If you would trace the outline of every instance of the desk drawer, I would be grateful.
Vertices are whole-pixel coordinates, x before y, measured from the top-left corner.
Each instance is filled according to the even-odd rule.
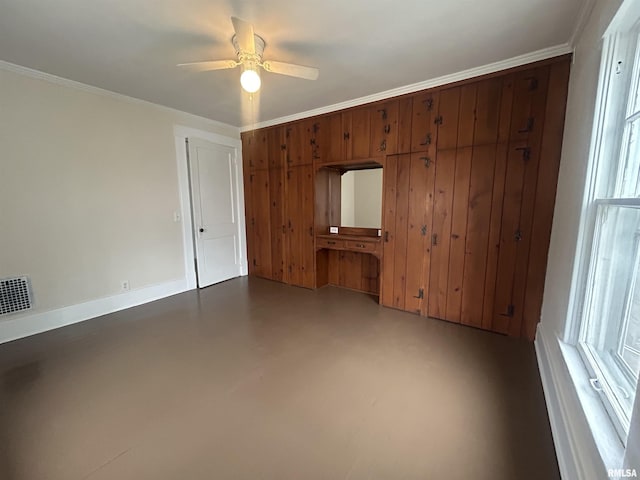
[[[317,240],[317,248],[338,249],[343,249],[345,245],[345,241],[340,239],[332,239],[319,237]]]
[[[350,240],[344,240],[344,248],[353,251],[371,252],[375,252],[377,244],[378,243],[370,241]]]

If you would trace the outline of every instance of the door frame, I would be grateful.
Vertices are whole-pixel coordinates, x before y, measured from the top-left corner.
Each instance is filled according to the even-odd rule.
[[[240,138],[235,138],[180,125],[174,125],[174,131],[180,203],[180,210],[182,229],[185,276],[188,290],[197,289],[197,281],[195,261],[196,257],[194,238],[189,166],[188,162],[186,140],[190,138],[195,138],[235,149],[236,155],[236,190],[238,194],[236,207],[238,212],[238,249],[240,256],[240,275],[245,277],[248,273],[248,264],[246,251],[246,235],[243,175],[242,146]]]

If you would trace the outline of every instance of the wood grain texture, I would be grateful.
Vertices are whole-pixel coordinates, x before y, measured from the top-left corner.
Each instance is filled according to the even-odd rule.
[[[471,173],[472,147],[464,147],[456,150],[454,182],[453,189],[453,201],[451,215],[451,227],[448,266],[447,291],[446,302],[445,319],[459,324],[461,317],[462,289],[465,265],[465,253],[467,222],[469,202],[470,177]]]
[[[395,267],[396,219],[397,172],[399,156],[388,156],[384,165],[383,176],[383,253],[381,289],[381,304],[388,306],[393,306]]]
[[[489,245],[490,228],[495,167],[497,154],[497,145],[493,143],[474,147],[471,163],[468,206],[468,215],[466,229],[466,240],[464,254],[464,268],[462,286],[461,313],[461,323],[481,328]],[[495,133],[497,139],[497,123]]]
[[[428,299],[428,315],[434,318],[446,319],[449,264],[449,253],[451,233],[451,222],[453,203],[453,192],[455,176],[456,151],[452,149],[439,151],[436,164],[435,175],[434,200],[431,253],[430,284]]]
[[[400,309],[405,309],[406,273],[407,251],[408,220],[409,204],[409,185],[411,165],[411,157],[407,154],[398,156],[396,185],[395,226],[395,242],[393,288],[393,306]]]
[[[527,274],[526,293],[523,311],[524,318],[523,329],[520,334],[530,340],[535,339],[536,327],[540,320],[548,251],[549,246],[559,166],[560,162],[565,113],[568,90],[570,64],[565,62],[555,64],[550,67],[550,71],[543,137],[542,141],[533,221],[531,235],[531,249]]]

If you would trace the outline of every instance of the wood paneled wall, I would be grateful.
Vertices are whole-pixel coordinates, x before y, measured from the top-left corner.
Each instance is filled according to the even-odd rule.
[[[242,134],[250,274],[311,288],[328,283],[378,294],[383,305],[532,340],[539,320],[560,157],[570,62],[566,56],[377,103]],[[381,262],[367,254],[320,250],[316,256],[314,238],[337,220],[339,176],[322,167],[367,162],[374,159],[384,165],[383,224],[383,254]]]

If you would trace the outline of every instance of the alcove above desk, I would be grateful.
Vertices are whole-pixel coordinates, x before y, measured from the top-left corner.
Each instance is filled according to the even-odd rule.
[[[327,284],[378,295],[380,291],[380,269],[383,247],[380,235],[382,207],[382,158],[379,163],[372,160],[365,163],[351,164],[325,165],[316,171],[316,227],[315,231],[316,273],[316,286],[321,287]]]

